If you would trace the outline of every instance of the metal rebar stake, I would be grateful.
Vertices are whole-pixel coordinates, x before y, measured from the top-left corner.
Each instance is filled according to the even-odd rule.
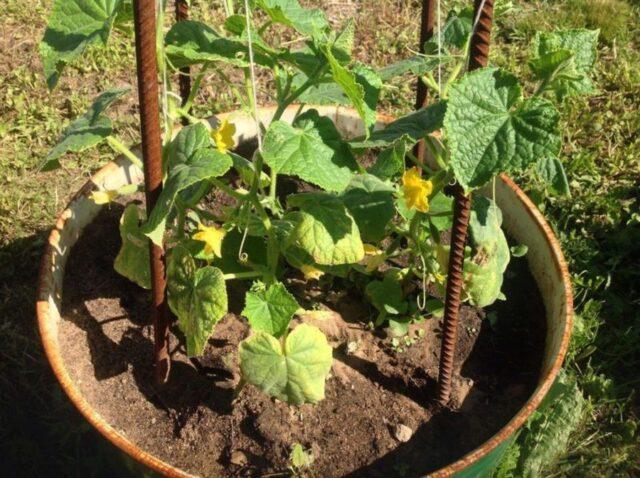
[[[147,214],[153,209],[162,189],[162,149],[159,116],[158,83],[156,47],[156,21],[155,0],[133,0],[138,89],[140,108],[141,138],[144,169]],[[150,259],[152,294],[152,308],[151,313],[154,332],[154,371],[156,382],[163,383],[167,380],[170,368],[170,358],[168,350],[168,316],[165,297],[166,284],[163,248],[150,242]]]
[[[182,106],[185,105],[190,94],[191,90],[190,68],[187,66],[179,69],[179,90],[182,101]],[[175,0],[175,18],[176,22],[188,20],[189,16],[189,6],[186,0]],[[188,120],[183,118],[183,124],[188,124]]]
[[[451,234],[451,241],[448,270],[439,370],[437,399],[440,405],[447,405],[450,399],[454,362],[454,357],[457,341],[458,321],[463,283],[464,251],[468,228],[471,205],[471,194],[466,195],[460,185],[455,185],[454,219]],[[469,71],[487,66],[493,14],[493,6],[494,0],[475,0],[474,17],[477,21],[470,43],[470,50]]]
[[[422,0],[421,21],[419,42],[419,53],[425,53],[424,44],[433,37],[435,20],[436,0]],[[418,77],[416,87],[416,103],[415,108],[418,110],[426,106],[428,98],[426,86],[420,77]],[[413,151],[419,162],[423,163],[425,152],[425,141],[421,139]]]

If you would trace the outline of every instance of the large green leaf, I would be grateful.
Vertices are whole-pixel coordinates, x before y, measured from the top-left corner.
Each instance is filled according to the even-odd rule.
[[[290,196],[287,203],[291,207],[297,207],[301,210],[292,214],[290,218],[294,221],[295,226],[287,241],[287,245],[299,247],[311,256],[316,263],[322,265],[335,265],[356,263],[364,258],[364,250],[358,227],[342,201],[338,197],[324,193],[308,193]]]
[[[246,300],[244,309],[242,313],[248,320],[253,330],[267,333],[277,338],[281,336],[287,331],[291,319],[295,313],[300,307],[296,300],[287,290],[283,284],[279,282],[272,284],[267,287],[262,282],[255,282],[251,290],[246,295]]]
[[[177,68],[190,65],[211,62],[225,62],[240,67],[247,67],[249,63],[247,46],[241,41],[221,36],[207,25],[196,21],[182,21],[174,24],[165,37],[166,52],[172,64]],[[268,66],[272,64],[267,55],[257,53],[253,56],[256,63]]]
[[[321,42],[326,36],[329,24],[324,13],[318,9],[309,9],[303,8],[297,0],[254,0],[256,6],[257,6],[267,13],[273,22],[279,23],[293,28],[300,33],[310,37],[315,41]]]
[[[349,143],[353,148],[363,148],[386,147],[390,146],[400,141],[406,142],[410,144],[414,144],[427,135],[441,128],[447,107],[447,102],[438,102],[403,117],[389,124],[383,129],[372,133],[368,139],[360,140],[355,140]]]
[[[117,272],[143,288],[147,289],[151,289],[150,270],[149,245],[149,240],[140,230],[140,222],[144,217],[144,213],[136,204],[128,204],[124,211],[120,221],[119,227],[122,243],[120,250],[114,262],[114,268]]]
[[[298,405],[306,402],[315,403],[324,398],[325,381],[332,364],[332,350],[322,332],[315,327],[302,323],[287,337],[283,347],[277,339],[267,333],[258,331],[240,343],[239,350],[240,367],[245,381],[257,387],[269,395],[290,403]]]
[[[596,48],[599,31],[595,30],[576,29],[552,32],[542,32],[537,34],[534,40],[534,51],[536,56],[530,60],[529,65],[535,78],[542,81],[542,91],[553,91],[559,101],[566,96],[571,96],[596,93],[596,88],[588,75],[592,70],[596,60]]]
[[[52,9],[44,36],[39,46],[40,53],[48,86],[51,90],[57,83],[64,66],[81,55],[88,45],[97,42],[105,44],[108,38],[114,21],[122,4],[122,0],[56,0]]]
[[[510,260],[510,252],[507,240],[501,228],[502,220],[502,214],[496,203],[486,197],[474,196],[469,224],[470,239],[473,245],[473,257],[465,263],[465,287],[471,303],[478,307],[485,307],[493,303],[500,296],[504,277],[504,273]]]
[[[113,132],[111,120],[102,113],[115,101],[129,91],[129,87],[108,90],[100,94],[86,112],[70,124],[63,132],[57,143],[50,151],[41,167],[42,171],[50,171],[60,167],[59,157],[68,152],[81,152],[100,143]]]
[[[170,171],[159,198],[155,206],[142,230],[156,245],[162,245],[167,217],[170,213],[178,194],[193,185],[205,180],[221,176],[226,173],[233,163],[228,154],[224,154],[212,148],[203,148],[198,150],[184,163],[179,163]]]
[[[227,313],[228,303],[227,293],[223,273],[217,268],[209,266],[198,269],[194,260],[187,249],[182,246],[176,246],[171,252],[167,270],[168,304],[178,318],[178,326],[186,337],[187,355],[192,356],[201,355],[208,339],[213,332],[215,324]]]
[[[211,142],[208,129],[203,123],[196,123],[182,128],[168,146],[168,169],[170,170],[178,164],[187,163],[194,153],[198,150],[211,147]]]
[[[320,116],[316,110],[309,110],[299,117],[293,126],[283,121],[274,121],[269,127],[265,136],[262,154],[265,162],[279,174],[288,174],[297,176],[326,190],[335,191],[341,191],[345,189],[357,167],[354,157],[332,122],[329,118]]]
[[[520,87],[515,77],[498,69],[490,68],[471,72],[451,87],[444,123],[445,131],[451,152],[450,163],[457,180],[467,190],[479,187],[501,172],[521,170],[538,160],[558,156],[562,140],[557,127],[559,116],[555,107],[548,101],[538,97],[522,100]]]
[[[391,185],[370,174],[355,175],[342,196],[342,200],[353,217],[357,225],[364,242],[376,243],[383,238],[387,225],[394,215],[395,211],[393,198],[394,190]]]

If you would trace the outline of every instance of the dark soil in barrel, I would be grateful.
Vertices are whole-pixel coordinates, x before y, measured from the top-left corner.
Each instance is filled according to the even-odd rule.
[[[239,377],[236,352],[237,344],[250,333],[245,319],[240,316],[246,284],[228,282],[231,312],[219,323],[203,357],[191,362],[186,356],[176,327],[171,342],[173,365],[169,382],[163,386],[154,385],[151,363],[152,335],[148,319],[149,294],[118,275],[111,267],[120,245],[118,222],[123,206],[113,203],[90,225],[73,250],[67,268],[59,339],[67,367],[86,399],[108,423],[142,449],[179,468],[199,476],[288,476],[289,456],[293,445],[299,443],[314,455],[314,463],[306,475],[325,478],[346,476],[357,477],[421,476],[458,459],[491,437],[520,409],[535,388],[542,361],[545,332],[545,315],[541,297],[523,259],[512,259],[503,290],[508,299],[484,310],[462,306],[453,396],[450,408],[437,408],[433,403],[440,345],[441,319],[431,317],[410,329],[411,345],[394,346],[386,331],[372,331],[365,326],[375,315],[359,291],[344,282],[335,282],[332,287],[318,287],[291,278],[286,283],[304,305],[314,300],[337,313],[320,325],[334,347],[334,365],[326,386],[326,398],[316,405],[290,406],[267,396],[249,385],[236,393]]]

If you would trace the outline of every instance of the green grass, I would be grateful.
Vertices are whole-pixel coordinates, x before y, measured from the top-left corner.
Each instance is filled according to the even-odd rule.
[[[548,217],[562,243],[572,273],[578,314],[567,368],[587,400],[583,415],[566,443],[560,444],[556,458],[541,471],[542,476],[636,476],[640,473],[639,418],[640,318],[640,138],[640,47],[639,6],[619,0],[565,0],[553,2],[518,3],[497,22],[491,54],[492,62],[524,75],[529,46],[536,30],[563,27],[601,28],[601,40],[596,78],[601,92],[592,98],[568,101],[563,107],[565,144],[562,159],[569,173],[572,198],[546,198],[525,176],[518,179]],[[0,51],[7,52],[0,61],[0,200],[0,382],[0,461],[9,476],[106,476],[113,454],[70,406],[50,372],[39,343],[34,312],[36,275],[43,243],[56,214],[96,167],[114,157],[107,148],[65,161],[65,171],[38,174],[37,167],[66,122],[81,112],[100,89],[125,83],[135,85],[133,48],[124,35],[117,35],[105,51],[95,49],[79,64],[68,69],[54,93],[46,92],[36,49],[51,0],[8,0],[0,25]],[[364,61],[382,65],[414,48],[418,29],[416,10],[397,0],[365,0],[351,8],[346,1],[328,12],[335,22],[354,15],[358,26],[357,54]],[[412,107],[413,81],[408,81],[386,90],[382,109],[392,114]],[[133,96],[118,108],[114,119],[123,138],[134,139],[137,122]],[[205,90],[203,112],[232,108],[232,98],[210,85]],[[206,18],[219,22],[220,12],[207,3]]]

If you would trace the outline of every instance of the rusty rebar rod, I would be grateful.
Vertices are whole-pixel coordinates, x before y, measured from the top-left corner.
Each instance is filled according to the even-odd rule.
[[[162,190],[162,149],[159,116],[158,81],[156,47],[156,21],[155,0],[133,0],[138,89],[140,108],[141,140],[144,169],[147,215],[152,210]],[[166,383],[170,368],[170,358],[168,348],[168,314],[165,297],[166,281],[163,248],[150,242],[150,258],[152,297],[151,317],[154,331],[154,372],[157,383]]]
[[[460,185],[455,185],[454,219],[451,236],[445,304],[439,371],[437,398],[440,405],[447,405],[450,399],[454,364],[454,358],[457,341],[458,322],[463,284],[464,251],[467,235],[471,205],[471,194],[466,194]],[[469,71],[487,66],[493,14],[493,6],[494,0],[475,0],[474,17],[477,21],[471,39],[470,46]]]
[[[423,0],[421,12],[421,20],[419,40],[419,53],[425,53],[425,43],[433,37],[436,11],[436,0]],[[416,102],[415,106],[416,110],[420,109],[426,106],[428,101],[427,88],[422,79],[418,76],[416,87]],[[426,146],[424,140],[420,140],[414,150],[414,154],[421,164],[424,160]]]
[[[185,105],[189,97],[191,90],[190,68],[187,66],[179,69],[179,90],[182,101],[182,106]],[[176,22],[188,20],[189,16],[189,6],[186,0],[175,0],[175,18]],[[188,120],[186,118],[182,120],[186,124],[188,124]]]

